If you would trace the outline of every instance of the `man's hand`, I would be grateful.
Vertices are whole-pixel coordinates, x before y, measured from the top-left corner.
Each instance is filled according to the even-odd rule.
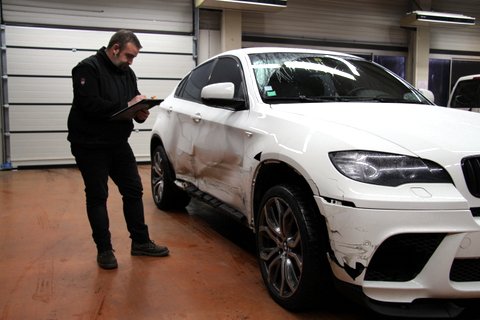
[[[141,101],[142,100],[148,98],[144,95],[138,95],[133,98],[133,99],[128,102],[128,107],[129,107]]]
[[[145,109],[137,111],[134,118],[136,122],[142,123],[147,119],[150,113],[148,109]]]

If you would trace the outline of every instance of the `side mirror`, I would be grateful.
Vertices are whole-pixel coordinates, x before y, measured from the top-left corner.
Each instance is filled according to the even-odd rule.
[[[232,100],[234,96],[235,87],[233,83],[229,82],[224,82],[222,83],[217,83],[205,86],[202,90],[201,93],[201,98],[204,99],[215,99]]]
[[[234,98],[235,89],[235,85],[231,82],[224,82],[220,83],[217,83],[205,86],[201,91],[201,97],[203,102],[208,105],[213,106],[225,108],[235,111],[244,110],[246,109],[246,103],[244,99]]]
[[[431,102],[434,103],[434,99],[435,100],[433,92],[429,90],[425,89],[419,89],[420,93]]]

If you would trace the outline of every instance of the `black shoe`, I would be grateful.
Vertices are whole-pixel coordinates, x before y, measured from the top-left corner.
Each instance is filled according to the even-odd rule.
[[[113,250],[109,250],[98,253],[97,258],[97,263],[101,268],[106,269],[116,269],[118,266],[116,258],[114,254],[113,255]]]
[[[141,243],[132,242],[131,251],[131,255],[134,256],[152,256],[161,257],[169,255],[169,250],[167,247],[163,246],[156,245],[154,242],[150,240],[149,242],[140,244]]]

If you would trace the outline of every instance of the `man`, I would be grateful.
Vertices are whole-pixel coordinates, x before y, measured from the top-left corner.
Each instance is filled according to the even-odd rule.
[[[107,208],[108,187],[107,183],[109,176],[117,186],[122,196],[124,217],[132,240],[131,255],[164,256],[170,254],[167,247],[157,245],[150,239],[147,225],[144,220],[144,212],[142,199],[143,189],[135,158],[128,141],[133,128],[133,120],[123,120],[113,121],[109,119],[110,115],[145,98],[138,90],[136,77],[130,66],[142,47],[135,34],[127,30],[120,30],[112,36],[107,47],[100,48],[96,54],[85,59],[72,69],[73,90],[74,96],[68,120],[68,139],[71,145],[71,150],[84,180],[85,188],[87,214],[92,231],[92,236],[97,248],[97,262],[100,267],[106,269],[116,269],[118,265],[112,247]],[[133,119],[138,122],[144,122],[149,116],[148,110],[137,112]]]

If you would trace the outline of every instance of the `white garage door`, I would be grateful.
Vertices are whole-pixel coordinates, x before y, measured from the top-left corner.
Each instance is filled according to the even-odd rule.
[[[193,48],[192,2],[188,0],[174,1],[116,1],[114,6],[107,0],[87,1],[74,0],[65,5],[53,0],[35,2],[19,0],[3,0],[5,26],[2,30],[5,49],[3,53],[3,102],[6,106],[2,115],[4,162],[3,167],[68,164],[74,163],[67,139],[67,119],[73,97],[71,79],[71,69],[82,59],[93,54],[102,46],[106,46],[111,36],[117,29],[126,28],[135,31],[143,47],[132,66],[138,78],[139,89],[142,94],[164,98],[178,82],[195,64]],[[138,161],[149,161],[149,135],[156,113],[153,107],[151,117],[144,123],[136,126],[130,140]]]
[[[395,50],[399,47],[406,47],[408,40],[408,31],[400,27],[400,19],[408,10],[410,0],[389,1],[379,0],[364,0],[348,1],[326,0],[296,0],[288,2],[287,8],[277,13],[269,13],[247,12],[242,15],[243,33],[243,47],[268,45],[312,47],[325,49],[354,51],[363,52],[368,52],[369,48],[382,48],[386,50]]]

